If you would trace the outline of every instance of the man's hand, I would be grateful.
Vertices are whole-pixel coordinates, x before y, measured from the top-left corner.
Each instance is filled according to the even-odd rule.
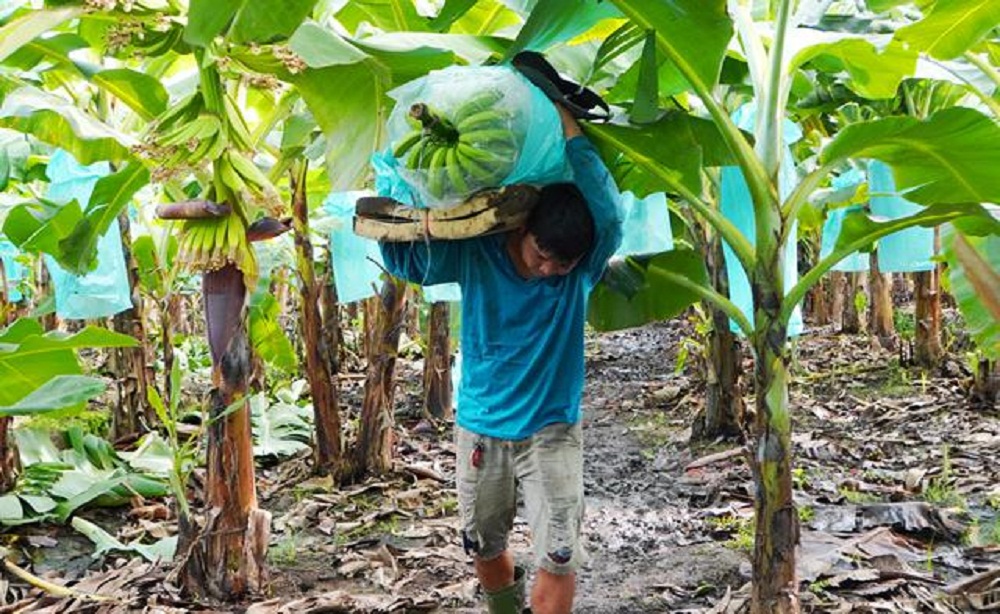
[[[558,103],[555,103],[555,107],[559,113],[561,121],[564,136],[566,140],[583,135],[582,131],[578,123],[571,113],[562,105]]]

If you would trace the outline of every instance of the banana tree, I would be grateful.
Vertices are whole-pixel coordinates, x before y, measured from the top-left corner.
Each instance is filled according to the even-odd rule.
[[[636,26],[655,32],[658,52],[669,60],[669,72],[660,76],[661,96],[690,91],[721,132],[741,170],[753,197],[754,230],[752,238],[743,235],[696,191],[678,180],[678,174],[663,164],[667,153],[642,138],[642,131],[609,126],[591,128],[593,138],[613,143],[646,171],[662,180],[725,239],[749,276],[754,300],[753,317],[747,317],[728,298],[680,273],[659,267],[655,273],[720,306],[748,338],[755,357],[756,409],[752,466],[755,485],[756,535],[754,553],[753,607],[755,611],[798,611],[795,557],[798,529],[791,484],[791,410],[787,394],[790,379],[787,328],[794,309],[812,285],[839,260],[885,235],[915,225],[933,226],[960,218],[975,219],[978,232],[997,232],[997,223],[973,203],[995,201],[1000,194],[1000,182],[989,169],[1000,161],[999,128],[987,118],[970,109],[947,109],[923,121],[912,118],[890,118],[860,123],[847,127],[823,148],[815,165],[785,199],[780,198],[777,180],[781,165],[782,119],[795,71],[811,60],[825,57],[853,75],[856,87],[883,88],[858,61],[866,56],[889,61],[893,54],[914,54],[899,44],[879,50],[866,41],[845,36],[815,44],[800,45],[796,28],[812,4],[782,0],[772,3],[773,28],[766,40],[753,20],[749,3],[734,1],[650,3],[615,0],[615,4]],[[785,288],[783,252],[798,214],[819,184],[848,159],[877,158],[893,168],[897,184],[926,209],[904,219],[881,223],[860,215],[849,217],[835,251],[806,272],[794,286]],[[736,127],[713,90],[718,81],[721,62],[735,28],[742,53],[746,57],[758,113],[752,143]],[[989,30],[973,19],[967,28],[948,33],[948,37],[980,38]]]
[[[10,417],[35,414],[59,410],[71,412],[103,392],[106,387],[101,379],[83,375],[76,353],[80,348],[103,348],[134,347],[138,344],[134,338],[95,327],[88,327],[73,335],[57,332],[45,332],[38,320],[20,319],[0,331],[0,376],[5,384],[0,389],[0,419],[4,428],[0,431],[0,452],[6,461],[13,452],[8,446],[7,424]],[[3,461],[0,465],[0,492],[5,492],[15,478],[16,463]]]

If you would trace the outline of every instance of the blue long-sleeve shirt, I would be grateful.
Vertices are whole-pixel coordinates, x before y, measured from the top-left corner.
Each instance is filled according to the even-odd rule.
[[[568,275],[530,279],[521,278],[505,247],[505,233],[462,240],[380,244],[385,264],[392,274],[425,286],[455,281],[463,288],[461,337],[462,369],[456,423],[472,432],[498,438],[516,440],[527,438],[548,424],[579,422],[584,379],[584,326],[587,298],[622,239],[620,195],[606,167],[587,138],[577,137],[567,141],[567,156],[573,171],[574,181],[586,198],[595,222],[595,246]]]

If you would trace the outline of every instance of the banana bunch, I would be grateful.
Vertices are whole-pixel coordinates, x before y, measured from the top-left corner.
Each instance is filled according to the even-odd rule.
[[[217,113],[207,110],[202,93],[196,92],[169,108],[156,119],[146,137],[147,142],[168,167],[194,167],[205,161],[214,161],[228,150],[248,151],[253,149],[253,139],[245,122],[235,103],[228,94],[222,95],[221,108],[226,117],[220,117]]]
[[[257,266],[254,254],[247,239],[246,228],[242,218],[236,214],[230,214],[220,218],[186,219],[181,230],[177,258],[179,262],[189,270],[211,271],[220,269],[228,263],[233,263],[250,279],[255,279],[257,274]]]
[[[422,103],[412,105],[409,115],[413,129],[396,143],[392,154],[408,169],[422,174],[428,194],[437,199],[448,197],[463,199],[470,194],[483,188],[495,186],[510,173],[516,160],[517,142],[511,127],[512,115],[498,105],[504,94],[497,90],[487,90],[474,96],[460,105],[448,116]]]

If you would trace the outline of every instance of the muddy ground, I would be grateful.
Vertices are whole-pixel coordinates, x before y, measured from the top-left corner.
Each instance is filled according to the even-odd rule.
[[[802,525],[801,594],[805,611],[968,611],[991,601],[1000,564],[1000,526],[995,511],[1000,495],[995,459],[1000,446],[1000,420],[995,408],[970,407],[965,391],[968,375],[961,338],[949,337],[950,357],[932,374],[905,365],[906,352],[884,350],[865,336],[842,336],[820,328],[798,341],[793,386],[796,500]],[[691,353],[678,370],[678,349],[694,341],[690,326],[679,320],[621,332],[592,335],[588,340],[588,384],[585,397],[586,493],[586,543],[592,559],[580,575],[576,613],[741,612],[749,592],[753,491],[744,443],[723,441],[694,445],[689,442],[691,420],[702,405],[703,391]],[[413,414],[419,405],[420,360],[402,360],[397,420],[399,460],[394,474],[341,490],[309,474],[305,458],[293,459],[260,471],[261,506],[274,514],[267,594],[237,606],[191,600],[169,586],[169,567],[110,555],[91,561],[83,547],[75,557],[54,558],[43,546],[35,548],[36,572],[81,591],[117,591],[118,604],[97,606],[82,599],[45,599],[22,585],[5,600],[23,611],[116,610],[291,612],[480,612],[476,586],[458,534],[454,489],[454,452],[448,427],[430,428]],[[520,521],[512,545],[517,556],[527,563],[530,537]],[[360,379],[345,382],[344,405],[359,397]],[[71,537],[59,533],[56,549],[65,553]],[[54,528],[25,530],[52,536]]]

